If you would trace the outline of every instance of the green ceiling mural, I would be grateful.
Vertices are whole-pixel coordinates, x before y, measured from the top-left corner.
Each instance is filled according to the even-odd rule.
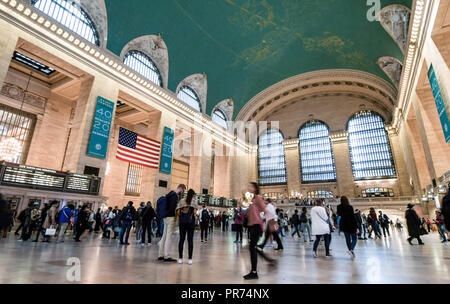
[[[106,0],[108,15],[108,49],[119,55],[123,47],[130,41],[139,36],[160,33],[168,47],[169,57],[169,89],[175,91],[179,82],[191,74],[205,72],[208,76],[208,90],[207,113],[210,113],[214,106],[223,99],[232,98],[235,103],[235,115],[254,96],[268,87],[286,78],[303,73],[321,69],[345,68],[363,70],[377,75],[389,81],[376,63],[379,57],[390,56],[403,60],[403,55],[398,47],[378,22],[369,22],[366,16],[369,9],[365,0],[166,0],[151,1],[144,0]],[[381,0],[382,7],[392,4],[400,4],[411,7],[412,0]]]

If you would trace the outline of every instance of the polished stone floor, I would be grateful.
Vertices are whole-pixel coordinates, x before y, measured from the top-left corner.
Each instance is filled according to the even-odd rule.
[[[244,283],[242,275],[248,273],[250,266],[249,255],[245,240],[243,245],[235,245],[232,232],[216,231],[207,244],[200,244],[199,233],[195,234],[194,265],[165,264],[156,260],[158,246],[144,247],[134,243],[127,247],[120,246],[114,241],[102,240],[99,235],[91,234],[84,238],[84,243],[74,243],[68,236],[65,243],[55,244],[16,242],[14,235],[0,241],[0,283],[73,283],[67,280],[67,272],[74,273],[67,264],[68,259],[74,257],[79,259],[81,263],[80,271],[81,279],[80,283],[99,283],[103,284],[118,283],[137,284],[170,283],[206,284],[215,283],[229,284]],[[324,252],[320,251],[321,258],[313,259],[311,252],[312,244],[288,237],[284,238],[285,250],[278,253],[270,248],[264,249],[279,261],[277,267],[272,268],[261,261],[259,265],[260,280],[249,283],[297,284],[346,283],[450,283],[450,244],[441,244],[437,232],[424,237],[425,246],[410,246],[406,241],[404,232],[394,231],[391,237],[377,241],[371,240],[359,242],[356,250],[357,258],[353,261],[347,256],[344,237],[334,233],[332,243],[332,258],[323,258]],[[175,240],[172,250],[175,257],[176,248]]]

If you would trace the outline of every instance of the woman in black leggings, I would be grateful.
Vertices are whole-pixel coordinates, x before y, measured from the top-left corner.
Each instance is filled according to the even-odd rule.
[[[188,245],[188,249],[189,257],[188,264],[192,266],[193,244],[193,239],[195,228],[195,215],[199,207],[193,201],[194,196],[196,194],[194,190],[190,189],[187,194],[187,197],[181,200],[179,206],[177,210],[177,215],[179,218],[179,230],[180,234],[179,247],[179,258],[178,263],[181,264],[183,263],[183,254],[184,244],[187,234]]]
[[[252,203],[248,209],[246,214],[247,218],[249,236],[250,240],[249,244],[251,263],[252,268],[250,273],[244,276],[244,280],[253,280],[258,279],[257,268],[257,258],[258,254],[268,261],[273,265],[275,264],[275,260],[267,256],[261,249],[257,247],[258,241],[261,236],[263,232],[264,223],[262,219],[260,214],[265,211],[266,205],[259,192],[259,187],[257,183],[250,183],[248,187],[248,191],[254,194],[254,199],[253,197]]]

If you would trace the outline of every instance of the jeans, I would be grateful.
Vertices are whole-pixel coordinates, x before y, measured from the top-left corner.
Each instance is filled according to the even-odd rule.
[[[119,240],[121,244],[126,243],[128,243],[130,233],[132,225],[132,222],[126,221],[124,221],[121,226],[121,228],[119,234]],[[126,232],[125,243],[123,239]]]
[[[163,219],[164,225],[164,231],[162,237],[160,241],[159,250],[159,257],[169,258],[169,254],[171,243],[172,235],[175,229],[175,218],[173,217],[168,217]]]
[[[283,245],[280,238],[278,234],[278,232],[272,232],[272,233],[267,229],[264,235],[264,239],[262,243],[258,246],[263,249],[265,246],[267,242],[270,238],[271,233],[272,234],[274,239],[277,243],[277,248],[278,250],[283,249]]]
[[[344,232],[345,237],[348,250],[353,251],[355,249],[357,242],[357,235],[356,233],[352,233]]]
[[[180,224],[179,227],[180,234],[179,247],[178,246],[179,252],[179,258],[182,259],[183,257],[183,252],[184,244],[187,234],[188,246],[188,258],[192,260],[193,250],[193,238],[194,234],[195,226],[191,224]]]
[[[152,230],[152,226],[151,222],[149,223],[142,223],[141,228],[141,243],[144,244],[145,244],[146,234],[148,234],[148,243],[151,243]]]
[[[301,237],[299,230],[299,226],[298,224],[294,224],[294,230],[292,234],[290,235],[294,236],[296,233],[300,239]]]
[[[64,240],[64,236],[68,225],[70,223],[61,223],[60,225],[59,234],[58,232],[58,237],[57,241],[60,242]]]
[[[257,248],[257,245],[262,233],[262,230],[260,225],[255,225],[248,228],[248,229],[250,236],[249,248],[250,252],[251,264],[251,271],[256,273],[257,269],[257,256],[258,254],[262,256],[265,259],[269,261],[274,261],[266,255],[263,251]]]
[[[375,236],[376,238],[376,236],[380,236],[381,238],[381,230],[379,226],[378,222],[373,222],[372,225],[372,231],[374,232]],[[370,237],[370,234],[369,235]]]
[[[327,256],[330,255],[330,251],[329,250],[331,239],[331,235],[329,234],[325,234],[327,235],[316,235],[316,239],[313,246],[313,251],[316,252],[319,244],[322,237],[322,236],[324,237],[325,245],[326,254]]]
[[[208,236],[209,222],[202,222],[200,223],[201,233],[201,240],[204,241],[202,240],[207,240]]]
[[[243,225],[241,224],[235,224],[236,226],[236,242],[238,242],[240,240],[242,243],[243,237]]]
[[[367,236],[367,228],[366,224],[358,224],[359,233],[358,236],[360,238],[364,238],[364,240]]]
[[[382,225],[383,234],[386,238],[386,233],[387,231],[387,235],[390,236],[389,227],[388,225]]]
[[[303,233],[304,239],[306,242],[306,229],[308,232],[308,236],[310,241],[312,239],[311,236],[311,227],[309,223],[302,223],[301,225],[301,229]]]
[[[439,233],[443,239],[443,241],[447,242],[448,241],[447,238],[445,231],[445,224],[440,224],[439,226],[438,224],[438,229]]]

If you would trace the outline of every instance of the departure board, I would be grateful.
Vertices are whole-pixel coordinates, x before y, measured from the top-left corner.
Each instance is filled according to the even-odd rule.
[[[101,179],[94,176],[69,173],[47,169],[28,166],[3,162],[1,166],[0,177],[1,184],[8,186],[35,189],[55,191],[93,195],[98,195],[100,186]]]

